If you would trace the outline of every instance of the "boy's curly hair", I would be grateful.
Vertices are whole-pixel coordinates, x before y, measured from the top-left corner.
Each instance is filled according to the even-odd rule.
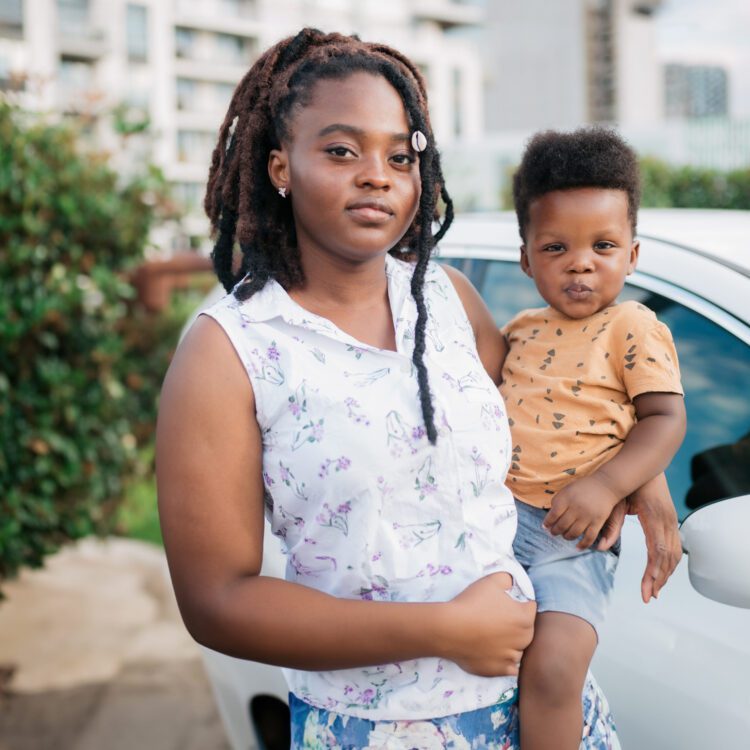
[[[541,132],[533,136],[527,145],[520,165],[513,178],[513,196],[521,238],[526,242],[526,230],[529,220],[529,207],[532,201],[552,191],[589,187],[620,190],[626,192],[628,199],[628,213],[634,235],[636,230],[637,214],[640,197],[640,176],[637,157],[634,151],[615,130],[599,126],[590,126],[567,132],[550,130]]]
[[[286,38],[267,50],[255,63],[236,88],[214,149],[204,204],[216,239],[212,257],[215,270],[223,286],[241,300],[246,300],[273,278],[287,290],[304,282],[290,200],[280,200],[269,178],[267,170],[269,152],[289,140],[294,112],[310,103],[315,82],[322,80],[339,80],[359,71],[384,77],[401,97],[411,131],[420,130],[427,138],[427,148],[419,154],[421,197],[416,218],[391,253],[416,262],[410,287],[418,312],[413,353],[426,432],[431,443],[436,441],[434,413],[423,356],[425,348],[427,311],[423,294],[424,279],[432,249],[448,228],[453,218],[453,204],[446,190],[439,157],[430,123],[424,79],[410,59],[384,44],[362,42],[358,37],[306,28],[293,37]],[[433,235],[433,223],[438,217],[438,200],[442,197],[445,207],[443,220]],[[240,246],[239,265],[235,261],[235,244]]]

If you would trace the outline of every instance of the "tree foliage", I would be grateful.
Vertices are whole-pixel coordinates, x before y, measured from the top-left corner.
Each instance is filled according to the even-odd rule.
[[[75,125],[55,123],[21,111],[0,101],[0,400],[0,578],[14,574],[21,565],[37,565],[64,541],[105,530],[137,455],[139,423],[153,416],[156,389],[164,371],[151,362],[145,372],[142,364],[154,347],[152,335],[150,351],[138,335],[132,307],[134,293],[126,275],[142,258],[149,231],[156,218],[165,183],[157,169],[145,168],[142,176],[121,185],[103,155],[83,151]]]

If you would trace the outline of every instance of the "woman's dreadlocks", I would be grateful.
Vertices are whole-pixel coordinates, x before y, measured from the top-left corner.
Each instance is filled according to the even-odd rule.
[[[421,189],[420,208],[402,240],[389,251],[416,262],[410,287],[418,312],[413,359],[417,372],[421,405],[428,439],[435,444],[437,435],[424,357],[427,311],[423,295],[424,278],[432,249],[447,230],[453,218],[452,202],[445,188],[440,162],[430,125],[424,81],[418,69],[409,59],[386,45],[363,42],[354,37],[307,28],[273,46],[261,56],[237,86],[229,106],[212,158],[204,206],[217,238],[211,259],[220,282],[240,300],[247,299],[273,278],[287,290],[304,282],[290,202],[279,200],[267,174],[268,153],[289,138],[293,109],[309,103],[315,81],[345,78],[358,71],[384,76],[402,98],[411,131],[419,130],[427,136],[427,149],[419,154]],[[435,235],[431,232],[440,196],[445,204],[444,217]],[[234,243],[238,243],[242,254],[238,269],[234,265]]]

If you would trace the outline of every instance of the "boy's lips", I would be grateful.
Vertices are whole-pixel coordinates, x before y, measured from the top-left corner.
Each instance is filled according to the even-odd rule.
[[[593,290],[585,284],[574,283],[565,287],[563,291],[571,298],[575,300],[583,300],[587,298],[592,294]]]

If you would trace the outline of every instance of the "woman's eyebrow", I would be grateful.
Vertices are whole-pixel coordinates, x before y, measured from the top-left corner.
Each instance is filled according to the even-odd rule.
[[[325,127],[318,133],[318,137],[323,137],[334,132],[342,132],[354,136],[361,137],[366,135],[366,130],[355,126],[339,123],[335,123]],[[394,133],[389,137],[393,141],[404,141],[408,142],[410,138],[409,134],[403,133]]]

